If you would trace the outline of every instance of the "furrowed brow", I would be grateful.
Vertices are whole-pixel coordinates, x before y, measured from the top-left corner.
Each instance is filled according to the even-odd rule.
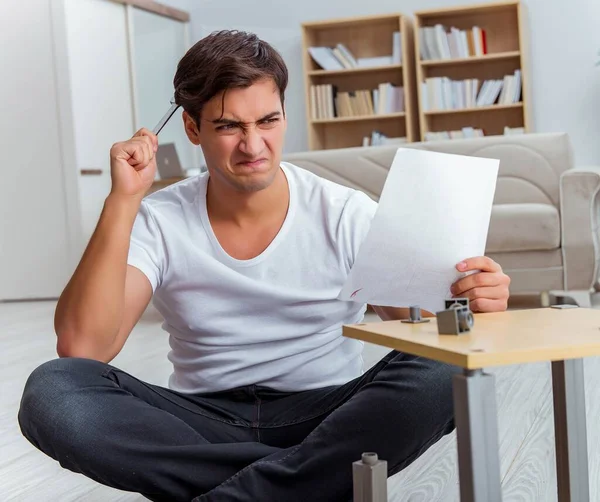
[[[280,111],[276,111],[268,114],[259,119],[258,122],[264,121],[267,120],[281,116],[281,112]]]
[[[218,118],[220,119],[211,120],[210,122],[216,125],[242,125],[243,123],[239,121],[229,120],[231,119]]]
[[[210,121],[210,122],[216,125],[234,125],[246,127],[249,123],[247,122],[237,121],[229,119],[224,118],[215,119]],[[257,120],[257,122],[262,122],[274,118],[282,116],[280,111],[274,111],[264,116]]]

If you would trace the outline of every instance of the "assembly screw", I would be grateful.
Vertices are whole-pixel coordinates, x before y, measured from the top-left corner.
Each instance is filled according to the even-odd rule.
[[[409,319],[405,319],[400,322],[406,323],[410,323],[414,324],[423,323],[429,322],[429,319],[423,319],[421,313],[421,309],[418,305],[414,305],[409,307]]]
[[[362,454],[362,462],[368,465],[373,465],[377,464],[378,460],[378,456],[377,453],[369,452],[367,452]]]
[[[410,319],[413,321],[420,321],[421,319],[421,311],[420,307],[416,306],[410,306]]]

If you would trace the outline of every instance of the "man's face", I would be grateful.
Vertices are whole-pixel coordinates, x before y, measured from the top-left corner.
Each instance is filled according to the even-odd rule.
[[[195,131],[197,142],[190,136],[191,141],[201,144],[211,178],[215,181],[224,183],[238,192],[255,192],[270,186],[278,172],[286,127],[286,123],[278,89],[272,79],[258,82],[247,88],[226,90],[224,101],[222,93],[214,97],[204,106],[200,120],[200,129]],[[186,128],[190,134],[190,116],[186,120]]]

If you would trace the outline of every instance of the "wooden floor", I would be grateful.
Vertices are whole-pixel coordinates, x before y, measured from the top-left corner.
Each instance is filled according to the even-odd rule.
[[[45,361],[55,357],[55,338],[52,325],[54,302],[0,304],[0,354],[2,358],[0,369],[0,501],[39,502],[72,501],[101,502],[146,500],[138,495],[114,490],[97,484],[82,476],[64,470],[55,462],[33,448],[20,434],[16,420],[18,404],[26,378],[35,367]],[[491,371],[496,376],[499,419],[500,451],[504,501],[535,502],[556,502],[554,438],[550,369],[548,363],[499,368]],[[453,433],[433,447],[407,469],[389,480],[389,501],[408,502],[458,502],[457,470],[455,437]],[[164,386],[171,369],[165,355],[168,351],[167,336],[161,331],[159,316],[149,311],[139,324],[114,364],[144,380]],[[591,501],[600,500],[600,431],[597,425],[600,412],[600,359],[591,358],[585,361]],[[388,351],[379,347],[368,346],[365,351],[366,366],[370,366]]]

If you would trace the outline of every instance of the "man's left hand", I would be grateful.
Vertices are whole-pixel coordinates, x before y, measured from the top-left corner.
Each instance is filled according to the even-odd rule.
[[[470,309],[474,312],[496,312],[506,310],[509,296],[509,290],[510,278],[504,274],[500,265],[487,256],[468,258],[455,266],[461,272],[466,272],[474,270],[478,271],[460,279],[452,285],[451,290],[454,297],[467,297],[470,301]]]

